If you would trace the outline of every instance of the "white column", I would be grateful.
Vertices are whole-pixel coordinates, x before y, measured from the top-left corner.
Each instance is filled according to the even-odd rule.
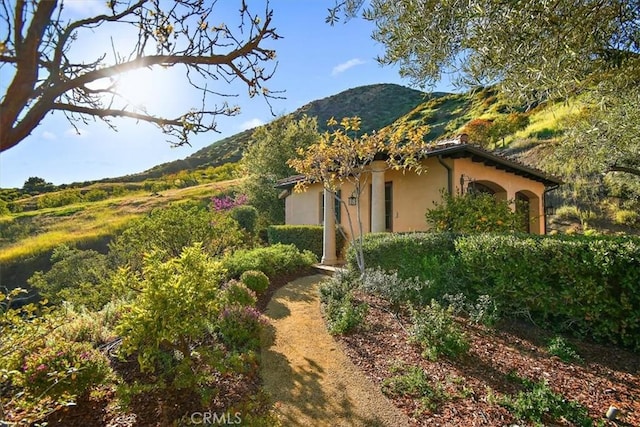
[[[324,265],[334,265],[337,263],[335,235],[336,231],[335,226],[335,218],[334,214],[335,208],[335,196],[333,192],[325,188],[324,193],[323,229],[323,254],[321,262]]]
[[[377,160],[371,163],[372,183],[371,206],[371,232],[382,232],[386,231],[385,222],[385,176],[386,162]]]

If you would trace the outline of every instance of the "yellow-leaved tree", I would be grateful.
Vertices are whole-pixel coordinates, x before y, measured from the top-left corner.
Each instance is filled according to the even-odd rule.
[[[288,164],[299,173],[307,178],[296,185],[296,191],[304,191],[311,183],[322,183],[324,188],[331,192],[339,203],[346,205],[344,198],[338,197],[338,191],[345,183],[353,186],[356,205],[356,218],[354,219],[349,209],[345,209],[347,216],[351,244],[356,250],[357,263],[361,274],[365,274],[365,265],[362,246],[363,242],[363,231],[361,207],[361,196],[369,181],[372,163],[379,160],[384,162],[387,169],[402,170],[411,170],[417,173],[424,172],[420,161],[421,155],[427,147],[423,137],[429,132],[428,126],[414,126],[406,123],[388,126],[375,133],[359,135],[361,121],[360,117],[344,117],[339,124],[334,117],[327,122],[329,129],[321,134],[319,141],[304,149],[297,149],[298,157],[290,160]],[[355,232],[357,226],[357,237]]]

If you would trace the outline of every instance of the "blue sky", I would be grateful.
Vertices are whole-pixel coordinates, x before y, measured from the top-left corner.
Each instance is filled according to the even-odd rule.
[[[172,148],[162,133],[150,124],[121,119],[112,121],[119,131],[115,133],[103,123],[90,118],[88,124],[79,123],[77,132],[61,113],[49,114],[29,137],[16,146],[0,154],[0,187],[21,187],[28,177],[37,176],[56,184],[69,183],[125,175],[142,171],[161,163],[183,158],[214,142],[248,128],[267,123],[273,119],[268,105],[260,98],[249,99],[245,87],[218,82],[216,88],[226,93],[240,94],[228,101],[241,107],[241,113],[236,117],[218,117],[218,133],[201,134],[191,140],[192,146]],[[267,85],[270,90],[283,90],[286,99],[271,102],[277,115],[289,113],[311,101],[333,95],[353,87],[378,83],[394,83],[408,86],[409,82],[400,78],[395,67],[380,67],[374,58],[383,52],[382,47],[371,39],[372,24],[358,18],[332,27],[323,21],[334,0],[271,0],[270,5],[274,12],[273,24],[283,38],[269,44],[276,50],[278,65],[275,75]],[[129,80],[129,89],[135,102],[144,102],[151,112],[185,111],[199,105],[199,96],[180,80],[181,72],[160,70],[152,73],[145,70]],[[109,38],[119,42],[116,35],[93,34],[88,38],[80,38],[76,48],[78,55],[96,56],[100,51],[110,51]],[[77,18],[104,11],[105,0],[66,0],[69,18]],[[234,0],[219,1],[221,23],[229,13],[235,15],[241,2]],[[11,76],[6,69],[0,75],[0,90],[4,91]],[[248,0],[250,10],[264,11],[264,1]],[[441,85],[435,89],[452,91],[451,87]]]

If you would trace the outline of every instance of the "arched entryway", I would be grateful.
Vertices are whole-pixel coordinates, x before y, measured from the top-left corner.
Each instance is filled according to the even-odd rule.
[[[493,195],[497,200],[507,200],[507,191],[503,187],[496,183],[491,181],[485,180],[474,181],[469,182],[469,183],[466,189],[467,192],[471,192],[489,194]]]

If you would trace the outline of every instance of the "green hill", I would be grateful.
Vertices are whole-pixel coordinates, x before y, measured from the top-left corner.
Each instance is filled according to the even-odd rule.
[[[348,116],[359,116],[362,120],[363,132],[369,132],[387,126],[422,103],[429,97],[445,95],[440,93],[430,95],[419,91],[394,84],[375,84],[350,89],[323,99],[312,101],[290,114],[296,117],[306,115],[317,118],[321,130],[330,117],[342,118]],[[242,156],[243,151],[250,141],[254,129],[249,129],[213,143],[184,159],[161,164],[141,173],[107,180],[112,182],[131,181],[141,181],[151,178],[156,178],[181,171],[221,165],[225,163],[238,161]]]

